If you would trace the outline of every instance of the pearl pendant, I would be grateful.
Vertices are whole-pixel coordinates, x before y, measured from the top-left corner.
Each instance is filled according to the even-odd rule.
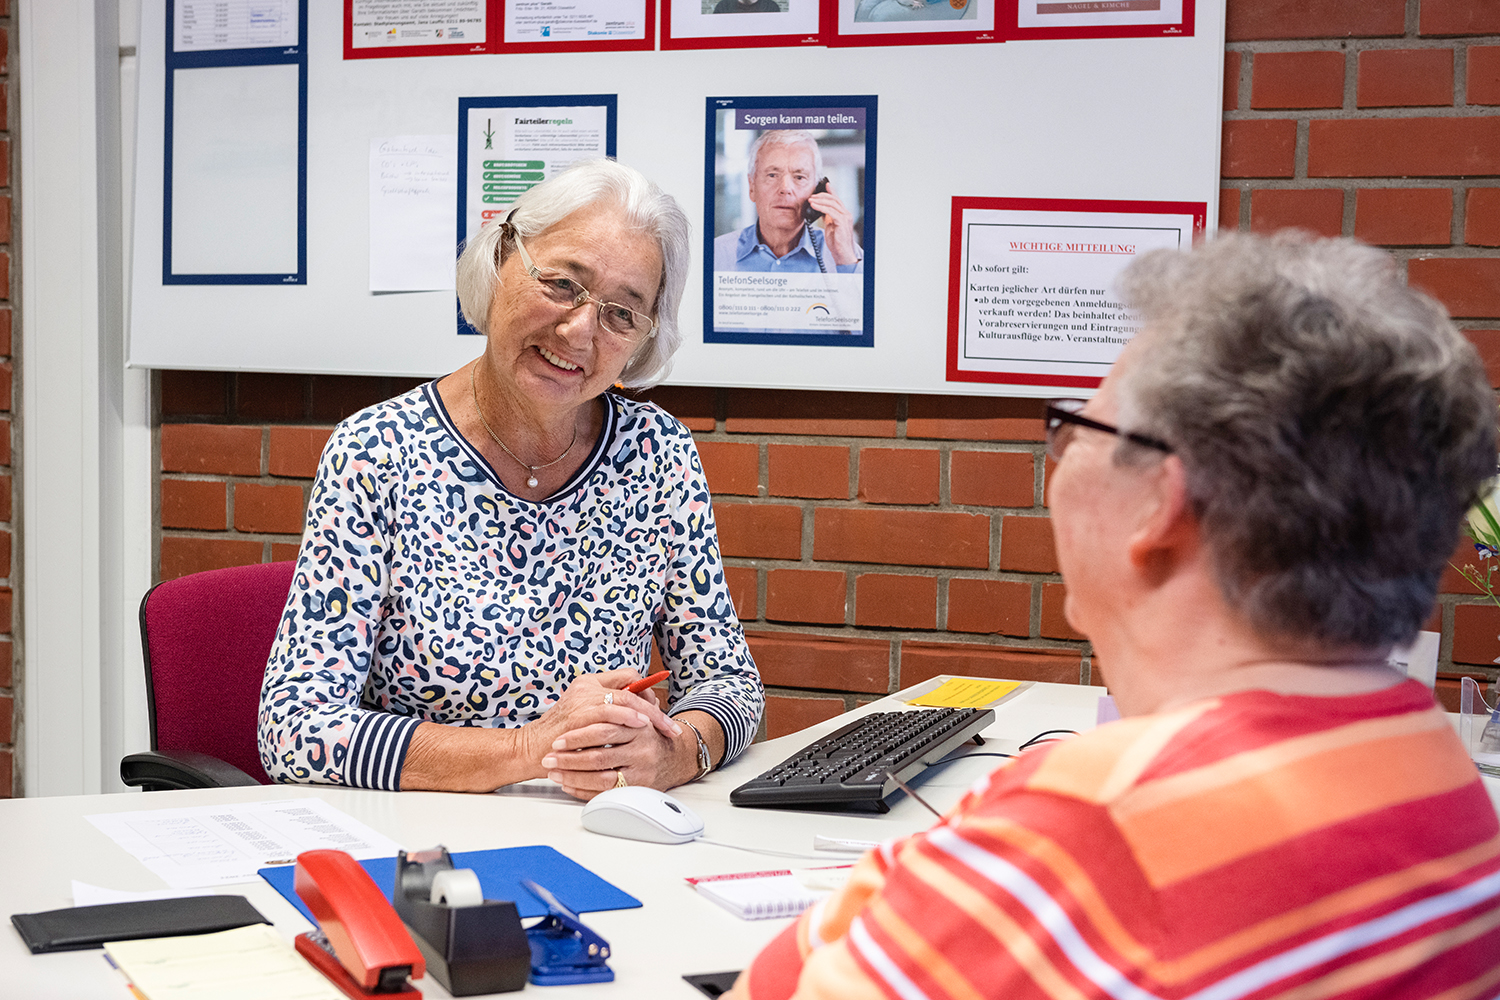
[[[527,479],[527,486],[531,488],[536,488],[538,484],[538,479],[533,475]]]

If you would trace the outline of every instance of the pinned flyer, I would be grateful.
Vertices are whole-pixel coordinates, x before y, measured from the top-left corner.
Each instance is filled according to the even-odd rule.
[[[1015,16],[1000,12],[1011,5],[993,0],[824,0],[823,41],[831,46],[909,45],[993,43],[1003,41],[1005,36],[997,29],[999,20]]]
[[[457,145],[457,244],[467,242],[484,226],[506,216],[517,198],[533,187],[557,175],[579,159],[616,156],[617,102],[614,94],[541,97],[465,97],[458,100],[459,126]],[[456,331],[461,335],[478,333],[459,316]]]
[[[502,0],[359,0],[346,0],[343,25],[343,59],[386,58],[484,54],[500,51]]]
[[[1137,255],[1156,249],[1186,249],[1206,230],[1206,203],[987,198],[953,198],[952,214],[947,382],[984,382],[1037,387],[1036,395],[1067,395],[1054,389],[1096,389],[1139,326],[1114,293],[1115,278]]]
[[[708,98],[705,147],[704,342],[720,343],[873,347],[876,96]]]
[[[1021,0],[1005,6],[1005,22],[998,26],[1008,39],[1047,39],[1193,36],[1195,29],[1195,0]]]
[[[654,50],[656,37],[655,0],[510,0],[504,4],[504,52],[536,52],[626,50]]]
[[[661,6],[662,26],[661,46],[664,50],[677,49],[762,47],[801,47],[819,44],[820,10],[818,0],[664,0]]]

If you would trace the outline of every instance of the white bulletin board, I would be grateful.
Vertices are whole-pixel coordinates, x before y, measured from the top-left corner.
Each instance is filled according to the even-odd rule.
[[[387,137],[438,137],[458,134],[459,99],[615,95],[618,159],[644,172],[677,198],[694,224],[693,259],[679,316],[684,341],[669,382],[695,385],[1005,395],[1057,395],[1056,388],[953,379],[948,364],[956,199],[1052,199],[1074,201],[1202,203],[1208,233],[1217,223],[1225,0],[1198,0],[1190,34],[1161,37],[1027,39],[981,44],[904,45],[486,54],[344,59],[343,3],[315,0],[307,5],[306,284],[163,284],[162,275],[167,3],[142,3],[133,268],[128,364],[156,368],[434,376],[456,369],[481,352],[480,338],[456,334],[452,291],[371,292],[371,142]],[[874,95],[880,127],[871,152],[880,166],[870,199],[879,211],[868,346],[704,342],[703,323],[705,209],[705,102],[712,96]],[[233,246],[237,231],[255,231],[262,216],[252,197],[227,181],[220,192],[220,238]]]

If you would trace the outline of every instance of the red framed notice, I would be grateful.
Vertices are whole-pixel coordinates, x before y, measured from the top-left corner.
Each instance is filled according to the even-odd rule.
[[[771,47],[801,47],[820,44],[820,0],[662,0],[662,49],[693,49]]]
[[[1007,0],[822,0],[822,42],[830,47],[992,43],[1004,40],[1004,34],[996,30],[998,6]]]
[[[344,0],[343,35],[343,59],[418,57],[425,56],[485,54],[499,51],[504,0]]]
[[[1095,389],[1139,327],[1113,294],[1114,278],[1137,254],[1157,248],[1185,249],[1205,234],[1207,222],[1206,202],[1169,202],[955,197],[952,201],[947,381],[1081,389]]]
[[[651,51],[656,48],[656,0],[506,0],[501,28],[503,52]]]
[[[1188,36],[1194,35],[1195,0],[1005,0],[1001,30],[1007,39],[1060,39],[1126,37]]]

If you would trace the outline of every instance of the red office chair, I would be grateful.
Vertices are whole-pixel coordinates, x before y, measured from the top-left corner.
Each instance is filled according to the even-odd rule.
[[[264,670],[291,584],[294,562],[279,562],[202,572],[155,585],[142,600],[140,614],[152,751],[124,756],[120,764],[123,783],[151,790],[271,784],[259,760],[256,739],[258,705]]]

